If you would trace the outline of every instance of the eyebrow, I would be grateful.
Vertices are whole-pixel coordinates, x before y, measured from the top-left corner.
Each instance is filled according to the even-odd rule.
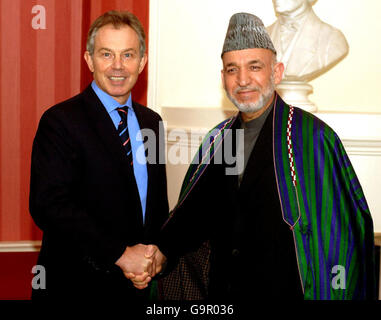
[[[103,48],[99,48],[98,51],[102,51],[103,50],[108,51],[112,51],[112,50],[108,48],[102,47]]]
[[[256,59],[258,60],[252,60],[248,62],[248,65],[258,64],[262,66],[266,65],[262,62],[263,61]],[[231,62],[229,63],[224,67],[227,68],[225,67],[230,67],[237,66],[238,68],[238,64],[235,62]]]
[[[229,63],[225,66],[225,68],[228,67],[237,66],[237,64],[233,62]]]
[[[258,64],[262,66],[266,65],[260,60],[253,60],[248,63],[250,65],[254,64]]]
[[[113,51],[112,49],[104,47],[100,48],[99,47],[98,51],[102,51],[103,50],[111,52]],[[121,51],[124,52],[132,51],[136,52],[137,51],[133,48],[128,48]]]

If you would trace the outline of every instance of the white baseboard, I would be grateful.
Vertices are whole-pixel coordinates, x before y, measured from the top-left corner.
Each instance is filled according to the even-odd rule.
[[[41,245],[41,241],[0,241],[0,252],[36,252],[40,251]]]

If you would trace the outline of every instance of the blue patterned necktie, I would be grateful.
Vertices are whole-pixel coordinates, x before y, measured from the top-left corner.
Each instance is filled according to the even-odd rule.
[[[133,165],[132,152],[131,142],[130,139],[127,124],[127,120],[128,108],[129,107],[125,106],[124,107],[115,109],[118,111],[118,112],[121,118],[120,122],[118,126],[118,133],[121,139],[123,145],[126,151],[127,156],[130,164]]]

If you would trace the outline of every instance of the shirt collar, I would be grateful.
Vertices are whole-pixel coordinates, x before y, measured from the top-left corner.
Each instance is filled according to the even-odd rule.
[[[109,113],[110,113],[117,108],[124,106],[126,106],[131,110],[133,111],[132,104],[132,95],[131,93],[126,103],[122,105],[119,103],[111,96],[98,87],[94,79],[91,84],[92,87],[94,91],[100,100],[107,111]]]

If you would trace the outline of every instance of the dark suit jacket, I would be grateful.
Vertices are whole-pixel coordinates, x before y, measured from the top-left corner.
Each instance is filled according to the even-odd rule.
[[[241,184],[238,185],[238,175],[227,175],[225,170],[229,165],[223,161],[222,164],[210,164],[183,203],[174,213],[173,217],[166,225],[162,232],[160,248],[169,258],[191,252],[199,247],[203,241],[209,240],[211,249],[208,288],[208,298],[221,300],[272,299],[302,298],[301,286],[298,274],[297,263],[291,231],[283,220],[275,181],[272,144],[272,126],[273,110],[267,118],[248,161]],[[173,283],[164,279],[166,293],[174,298],[171,294]],[[233,141],[236,141],[235,130],[240,128],[239,118],[232,127]],[[225,153],[224,148],[232,148],[235,155],[235,145],[229,146],[226,139],[219,152]],[[223,154],[213,159],[224,159]],[[229,149],[227,154],[232,154]]]
[[[146,222],[143,226],[142,211],[138,191],[132,168],[129,164],[119,137],[110,117],[90,86],[84,92],[47,110],[41,118],[33,146],[31,172],[30,199],[30,212],[35,222],[43,231],[43,241],[38,263],[46,268],[46,290],[34,290],[33,297],[45,296],[73,298],[80,297],[134,297],[138,292],[123,276],[120,269],[114,264],[127,247],[140,243],[154,243],[159,230],[168,215],[168,208],[165,163],[159,164],[159,145],[163,146],[164,135],[160,116],[151,110],[136,103],[133,106],[141,129],[152,129],[156,136],[155,147],[147,151],[156,153],[156,164],[147,163],[148,179]]]

